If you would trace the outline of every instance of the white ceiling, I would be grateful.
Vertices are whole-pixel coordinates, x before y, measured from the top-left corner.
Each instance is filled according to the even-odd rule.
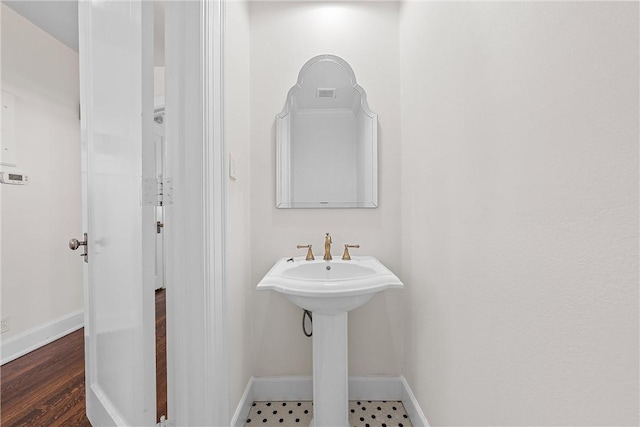
[[[43,30],[78,53],[78,5],[77,0],[3,0],[2,3],[6,5]],[[154,48],[155,66],[164,66],[164,5],[162,1],[156,0],[154,6],[155,44]]]
[[[6,5],[43,30],[51,35],[70,48],[77,52],[78,50],[78,10],[77,1],[71,0],[60,0],[58,1],[1,1]]]

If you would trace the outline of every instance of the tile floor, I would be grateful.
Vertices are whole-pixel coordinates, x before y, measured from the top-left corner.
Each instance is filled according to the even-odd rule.
[[[258,401],[253,403],[244,427],[261,426],[308,426],[313,416],[313,406],[311,401],[274,401],[268,402]],[[349,420],[351,427],[412,427],[411,423],[403,405],[400,401],[363,401],[349,401]]]

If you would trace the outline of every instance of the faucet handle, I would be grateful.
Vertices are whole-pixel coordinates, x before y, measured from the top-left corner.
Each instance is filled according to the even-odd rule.
[[[312,251],[312,245],[310,244],[306,245],[297,245],[298,250],[299,249],[304,248],[308,248],[307,254],[305,259],[308,261],[313,260],[315,259],[313,254]]]
[[[344,252],[342,258],[342,260],[351,260],[351,257],[349,252],[349,248],[360,248],[360,245],[351,245],[345,244],[344,247],[345,247]]]

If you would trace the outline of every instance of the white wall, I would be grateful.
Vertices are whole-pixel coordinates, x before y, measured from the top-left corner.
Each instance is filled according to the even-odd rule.
[[[229,180],[227,191],[227,242],[229,250],[228,294],[230,329],[230,414],[233,414],[252,373],[252,357],[253,351],[251,334],[252,330],[251,297],[255,287],[251,280],[250,235],[251,229],[250,218],[251,208],[249,150],[250,133],[249,108],[250,103],[249,82],[249,16],[246,2],[237,1],[226,3],[225,60],[225,141],[228,151],[235,156],[237,180]]]
[[[400,118],[398,36],[398,7],[396,3],[374,2],[369,3],[297,2],[250,2],[251,67],[250,72],[251,104],[250,110],[251,136],[250,153],[251,175],[251,251],[243,255],[251,261],[250,285],[252,289],[279,257],[305,254],[295,248],[296,244],[312,243],[316,254],[322,254],[324,232],[333,234],[333,256],[340,256],[345,243],[361,244],[361,248],[352,252],[376,256],[394,271],[400,269]],[[370,108],[379,114],[379,193],[380,207],[376,209],[275,209],[275,115],[282,110],[288,90],[295,84],[301,67],[314,56],[328,53],[342,57],[353,67],[358,82],[367,92]],[[311,339],[304,337],[301,330],[302,311],[283,297],[272,292],[262,293],[253,290],[254,375],[311,375]],[[366,305],[349,314],[349,339],[350,375],[400,374],[403,357],[403,319],[401,292],[388,291],[375,297]]]
[[[405,281],[407,379],[432,425],[638,425],[638,114],[638,64],[639,52],[638,3],[590,2],[456,3],[406,2],[401,6],[400,25],[402,124],[402,274]]]
[[[82,277],[82,259],[77,252],[70,251],[67,246],[70,238],[82,236],[81,213],[79,90],[77,53],[73,51],[2,4],[2,89],[16,96],[15,134],[19,166],[29,177],[29,184],[25,186],[0,185],[2,259],[1,264],[2,291],[1,316],[11,316],[11,330],[2,335],[3,351],[7,343],[72,313],[79,313],[83,304]]]

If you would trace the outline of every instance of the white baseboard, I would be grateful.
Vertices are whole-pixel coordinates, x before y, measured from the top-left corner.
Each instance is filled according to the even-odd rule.
[[[402,397],[401,399],[409,417],[412,422],[413,426],[429,427],[429,423],[417,401],[409,385],[404,376],[399,376],[402,383]]]
[[[8,339],[2,339],[0,336],[0,366],[60,338],[83,327],[84,321],[84,315],[83,310],[78,310],[44,324],[30,329]]]
[[[249,413],[253,401],[312,400],[313,392],[312,376],[293,376],[291,377],[252,377],[249,381],[230,424],[233,427],[242,427]],[[414,426],[419,427],[430,427],[407,382],[403,376],[395,377],[349,377],[349,400],[401,400]]]
[[[245,421],[248,417],[252,404],[255,400],[253,397],[254,377],[251,377],[249,380],[231,421],[230,423],[230,427],[244,427]]]

